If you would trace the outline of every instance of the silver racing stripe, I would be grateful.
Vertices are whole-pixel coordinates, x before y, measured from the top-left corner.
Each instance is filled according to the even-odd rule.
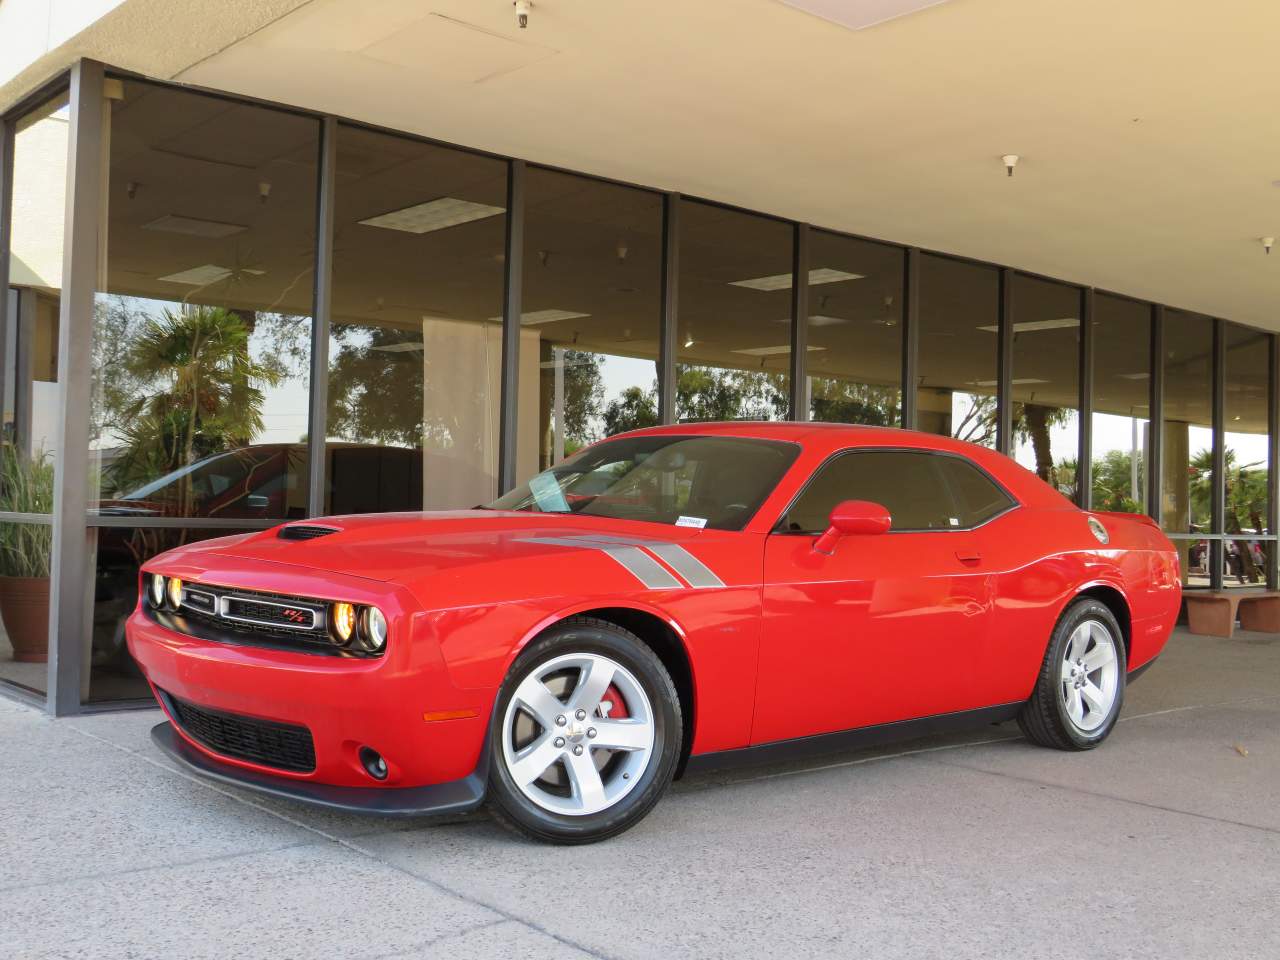
[[[577,536],[524,538],[523,542],[597,550],[609,556],[630,573],[648,589],[684,589],[685,585],[649,554],[657,555],[694,588],[725,587],[723,581],[688,551],[676,544],[604,535],[583,535]]]
[[[711,570],[682,546],[671,543],[655,543],[646,548],[674,570],[694,588],[720,588],[725,586],[724,582]]]

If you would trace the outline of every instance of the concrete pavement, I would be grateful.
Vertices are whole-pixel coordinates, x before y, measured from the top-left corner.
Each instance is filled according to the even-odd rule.
[[[563,849],[525,843],[478,814],[449,821],[383,822],[320,812],[207,783],[179,770],[149,744],[153,710],[58,721],[0,699],[0,958],[341,958],[944,957],[1255,957],[1280,955],[1280,638],[1241,633],[1232,641],[1176,635],[1165,655],[1130,691],[1123,721],[1106,745],[1088,754],[1070,755],[1031,747],[1011,724],[798,765],[775,766],[683,781],[639,828],[604,845]]]

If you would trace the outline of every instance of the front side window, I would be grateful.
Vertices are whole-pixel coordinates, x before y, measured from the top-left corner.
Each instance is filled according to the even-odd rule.
[[[694,436],[641,436],[599,443],[543,473],[490,504],[488,509],[588,515],[721,530],[739,530],[751,519],[799,453],[799,447],[791,443],[741,438]]]
[[[789,533],[819,534],[827,528],[832,510],[838,503],[848,500],[869,501],[883,506],[890,512],[893,532],[969,528],[1006,509],[1012,501],[977,468],[960,458],[939,455],[924,451],[871,450],[846,453],[823,465],[781,521],[780,528]]]

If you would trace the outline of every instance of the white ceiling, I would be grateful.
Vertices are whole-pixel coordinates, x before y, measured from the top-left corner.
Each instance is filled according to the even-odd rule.
[[[313,0],[185,69],[165,71],[187,82],[295,104],[515,156],[728,202],[848,231],[972,256],[1280,330],[1280,250],[1266,257],[1258,238],[1280,232],[1280,115],[1275,103],[1275,38],[1280,35],[1280,5],[1259,0],[1212,5],[1181,0],[952,0],[856,32],[774,0],[536,0],[528,30],[517,30],[510,0]],[[1000,155],[1021,154],[1014,178],[1006,178]],[[849,6],[884,6],[884,0],[847,0]]]

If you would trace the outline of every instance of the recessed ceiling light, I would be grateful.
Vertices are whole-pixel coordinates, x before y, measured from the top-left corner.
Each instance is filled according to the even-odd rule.
[[[1119,374],[1120,379],[1133,380],[1142,380],[1149,379],[1150,375],[1148,372],[1141,372],[1137,373]]]
[[[823,327],[844,324],[851,322],[848,318],[841,318],[822,315],[810,315],[808,319],[809,326],[816,327]],[[781,324],[791,324],[791,317],[779,318],[777,322]]]
[[[547,309],[543,310],[521,313],[521,325],[534,325],[581,318],[590,317],[587,313],[557,309]],[[500,316],[489,318],[490,322],[500,322],[504,319]]]
[[[423,234],[457,225],[498,215],[505,212],[505,208],[449,197],[443,197],[359,221],[360,224],[418,234]]]
[[[158,280],[197,286],[204,286],[219,282],[233,276],[231,269],[211,264],[207,264],[183,271],[159,277]],[[256,276],[263,276],[265,271],[253,269],[241,269],[240,273]]]
[[[1077,318],[1060,318],[1047,320],[1019,322],[1013,324],[1013,331],[1016,333],[1055,329],[1075,328],[1081,324]],[[976,328],[984,331],[997,333],[999,329],[998,325],[986,325]]]
[[[729,285],[764,291],[773,291],[791,288],[792,278],[791,272],[770,276],[730,282]],[[809,270],[809,285],[816,285],[864,278],[864,275],[824,267]]]
[[[1035,378],[1016,378],[1011,380],[1011,385],[1033,385],[1049,383],[1051,381]],[[999,384],[997,380],[979,380],[970,382],[970,385],[984,387],[995,387]]]
[[[420,342],[416,342],[404,341],[390,344],[375,346],[370,349],[375,351],[392,353],[409,352],[422,352],[424,349],[424,344]]]
[[[860,30],[946,2],[946,0],[861,0],[852,4],[848,0],[781,0],[784,4],[811,14],[833,23],[855,30]]]
[[[786,345],[738,349],[731,351],[738,354],[763,357],[791,353],[791,346],[788,344]],[[809,345],[806,351],[813,352],[825,350],[825,347]]]
[[[142,229],[148,230],[209,238],[223,238],[243,232],[249,228],[245,225],[208,220],[171,214],[163,216],[142,225]]]

